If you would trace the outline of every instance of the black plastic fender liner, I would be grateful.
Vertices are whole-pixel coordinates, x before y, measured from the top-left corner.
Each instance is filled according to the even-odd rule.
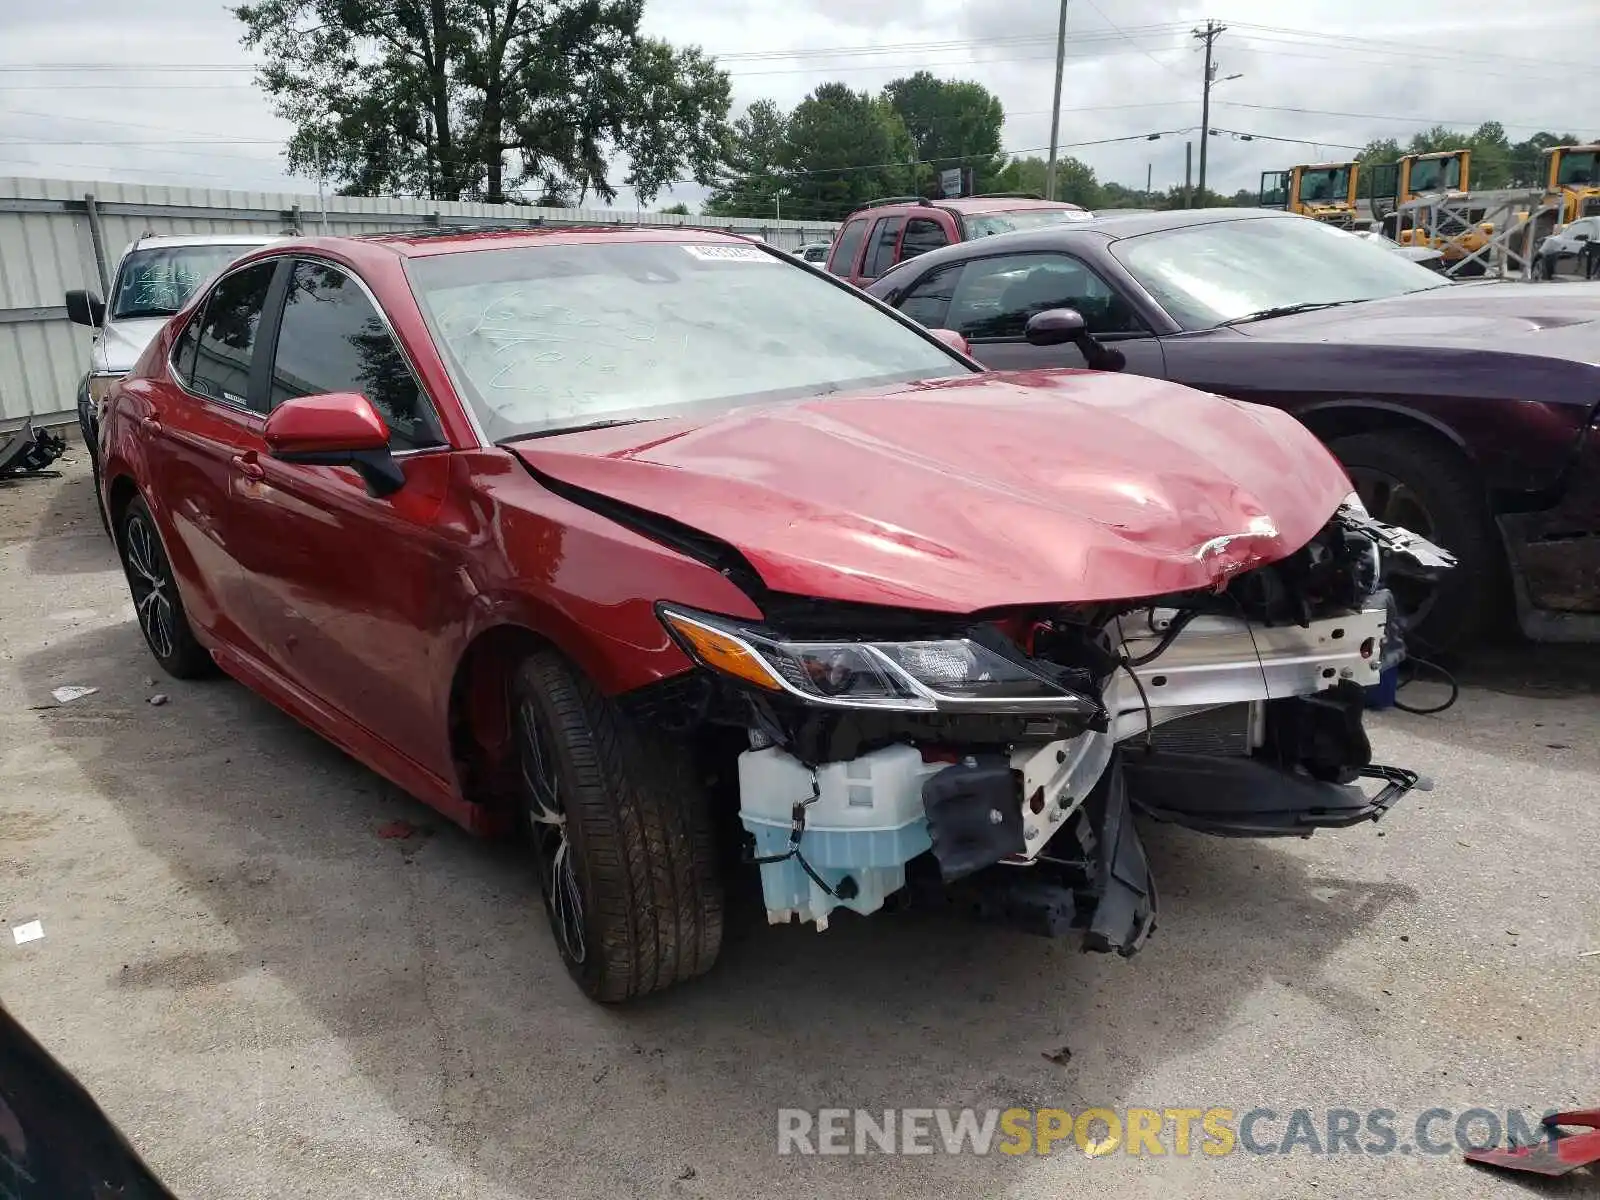
[[[1160,752],[1149,756],[1130,755],[1123,761],[1130,799],[1137,808],[1156,819],[1219,836],[1248,837],[1310,836],[1318,828],[1341,828],[1379,819],[1399,799],[1422,782],[1412,771],[1375,765],[1357,768],[1358,776],[1383,780],[1386,786],[1372,798],[1355,785],[1320,781],[1260,759]]]
[[[1135,826],[1124,769],[1123,755],[1116,754],[1086,801],[1086,806],[1100,806],[1099,875],[1097,882],[1100,895],[1084,937],[1084,950],[1130,957],[1138,951],[1153,931],[1159,902],[1143,844]]]

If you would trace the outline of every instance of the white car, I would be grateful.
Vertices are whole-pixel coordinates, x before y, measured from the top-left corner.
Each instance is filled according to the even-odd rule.
[[[815,242],[802,245],[795,250],[796,256],[809,263],[821,264],[826,263],[832,242]]]
[[[88,369],[78,388],[77,413],[99,493],[98,441],[99,411],[109,386],[129,371],[163,324],[182,307],[198,288],[241,254],[279,238],[240,234],[145,236],[131,244],[119,259],[107,303],[91,291],[67,291],[64,301],[71,321],[95,329]]]

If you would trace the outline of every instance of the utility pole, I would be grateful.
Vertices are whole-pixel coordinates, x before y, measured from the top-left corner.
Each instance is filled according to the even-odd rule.
[[[1185,143],[1185,169],[1183,199],[1182,207],[1187,208],[1193,206],[1192,176],[1192,156],[1193,144],[1192,140]]]
[[[1209,134],[1209,110],[1210,94],[1216,71],[1213,55],[1213,47],[1216,39],[1227,27],[1214,20],[1208,19],[1205,28],[1193,30],[1193,36],[1204,43],[1204,70],[1202,116],[1198,178],[1199,190],[1198,194],[1202,201],[1205,194],[1207,178],[1207,149]]]
[[[1147,162],[1147,180],[1145,192],[1145,199],[1147,204],[1149,203],[1152,191],[1153,163]]]
[[[1061,97],[1063,81],[1068,4],[1068,0],[1061,0],[1059,18],[1050,140],[1045,186],[1045,199],[1054,201],[1056,194],[1057,154]]]

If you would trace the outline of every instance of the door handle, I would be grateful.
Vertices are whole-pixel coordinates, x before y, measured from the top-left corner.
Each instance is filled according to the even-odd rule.
[[[158,432],[162,429],[162,424],[159,416],[153,415],[147,415],[141,418],[141,425],[146,431],[153,432]]]
[[[254,452],[234,455],[231,460],[234,467],[247,478],[258,481],[263,479],[265,473]]]

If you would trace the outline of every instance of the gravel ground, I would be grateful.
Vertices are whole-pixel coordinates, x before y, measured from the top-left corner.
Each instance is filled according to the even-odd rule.
[[[87,466],[77,447],[57,476],[0,485],[0,925],[42,920],[46,937],[20,946],[0,937],[0,997],[85,1083],[181,1197],[762,1197],[1005,1196],[1409,1196],[1483,1198],[1600,1193],[1593,1175],[1534,1188],[1463,1165],[1455,1154],[1111,1155],[1090,1159],[1065,1142],[1048,1156],[778,1157],[775,1132],[779,1107],[1110,1106],[1273,1108],[1256,1141],[1281,1140],[1293,1108],[1393,1109],[1401,1143],[1427,1108],[1513,1110],[1600,1103],[1600,955],[1599,857],[1592,842],[1600,825],[1600,655],[1504,652],[1475,669],[1457,707],[1439,718],[1387,715],[1373,722],[1380,757],[1432,774],[1437,790],[1409,798],[1381,824],[1291,843],[1224,841],[1157,827],[1146,834],[1163,895],[1162,927],[1141,956],[1126,962],[931,915],[839,922],[824,935],[737,914],[718,967],[701,982],[617,1012],[588,1005],[567,982],[517,850],[473,841],[235,684],[159,681],[132,622],[125,586],[91,506]],[[76,683],[99,691],[58,706],[51,689]],[[398,818],[423,829],[404,841],[376,836]]]

